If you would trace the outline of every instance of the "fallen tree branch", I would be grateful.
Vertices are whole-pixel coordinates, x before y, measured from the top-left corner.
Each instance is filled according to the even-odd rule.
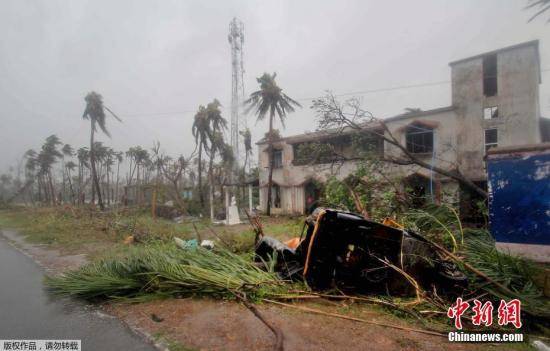
[[[327,312],[320,310],[302,306],[298,306],[276,301],[267,299],[262,299],[262,301],[307,312],[328,316],[343,319],[350,320],[363,323],[375,325],[407,331],[437,336],[443,337],[447,338],[446,334],[433,331],[411,328],[402,326],[379,322],[370,321],[368,320],[335,313]]]
[[[238,293],[234,293],[237,298],[265,325],[272,331],[276,338],[276,342],[273,349],[276,351],[284,351],[284,336],[281,330],[269,323],[256,307],[249,303],[247,299]]]

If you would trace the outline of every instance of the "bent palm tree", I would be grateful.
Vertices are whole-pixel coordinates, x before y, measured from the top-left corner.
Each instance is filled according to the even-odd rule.
[[[211,220],[214,220],[214,195],[213,162],[217,153],[221,150],[224,144],[223,131],[227,129],[227,120],[222,117],[220,109],[221,104],[216,98],[214,101],[208,104],[206,110],[209,128],[208,129],[208,136],[210,144],[210,156],[208,172],[209,184],[210,182],[209,191],[209,198],[210,214]]]
[[[247,113],[254,108],[258,121],[263,120],[269,115],[269,131],[267,136],[268,146],[268,162],[269,166],[267,202],[266,214],[269,216],[271,212],[271,205],[272,181],[274,161],[273,154],[273,137],[274,135],[273,124],[276,115],[284,128],[285,126],[285,119],[288,113],[294,112],[296,107],[302,107],[299,103],[283,93],[281,88],[275,83],[276,73],[271,74],[265,73],[256,80],[260,85],[260,90],[253,92],[245,102],[248,106]]]
[[[243,166],[244,173],[246,174],[246,167],[249,160],[249,156],[251,155],[252,151],[252,138],[250,130],[247,127],[244,131],[240,131],[240,135],[243,137],[243,141],[245,149],[245,160]]]
[[[208,118],[207,109],[201,105],[197,113],[195,114],[194,121],[192,128],[192,134],[195,140],[196,145],[198,148],[198,179],[199,197],[200,201],[201,209],[204,209],[204,197],[202,185],[202,154],[203,150],[208,152],[209,150],[208,142],[211,134],[210,125]]]
[[[106,127],[106,117],[105,110],[107,110],[113,117],[119,121],[121,121],[114,113],[103,104],[103,99],[101,95],[95,92],[91,92],[85,97],[86,105],[82,118],[90,120],[91,125],[90,146],[90,161],[93,181],[92,186],[92,201],[95,201],[94,196],[95,192],[97,192],[99,206],[101,210],[104,210],[104,205],[102,199],[100,186],[95,164],[96,158],[94,147],[94,135],[97,130],[97,125],[102,130],[104,134],[110,137],[110,135]]]

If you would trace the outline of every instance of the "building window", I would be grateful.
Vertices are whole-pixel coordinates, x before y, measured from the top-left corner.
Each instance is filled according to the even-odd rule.
[[[493,119],[494,118],[498,118],[499,114],[498,108],[497,106],[493,106],[491,107],[487,107],[483,109],[483,115],[485,120]]]
[[[273,168],[282,168],[283,165],[282,160],[282,150],[273,150]]]
[[[433,150],[433,129],[425,127],[418,125],[409,125],[406,130],[406,144],[407,150],[411,153],[431,153]]]
[[[498,90],[497,77],[497,58],[496,54],[483,57],[483,89],[484,95],[488,97],[497,95]]]
[[[498,130],[495,128],[491,129],[486,129],[485,132],[485,151],[488,151],[490,148],[499,146],[498,145]]]

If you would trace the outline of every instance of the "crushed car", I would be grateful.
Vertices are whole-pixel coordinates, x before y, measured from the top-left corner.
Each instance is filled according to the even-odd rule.
[[[256,258],[258,262],[273,260],[275,269],[283,279],[304,279],[313,290],[324,290],[334,288],[362,293],[385,292],[393,295],[411,293],[412,287],[406,276],[412,277],[423,289],[435,289],[442,294],[459,294],[467,285],[467,276],[452,262],[447,260],[438,253],[422,235],[403,228],[390,220],[381,223],[369,220],[357,214],[332,209],[318,208],[306,219],[300,238],[284,243],[267,236],[261,237],[256,246]]]

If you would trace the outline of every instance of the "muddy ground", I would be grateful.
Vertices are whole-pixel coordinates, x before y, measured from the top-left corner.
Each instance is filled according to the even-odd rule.
[[[106,304],[102,307],[109,313],[118,317],[138,333],[155,340],[164,340],[160,347],[170,346],[170,350],[271,350],[274,343],[274,335],[251,312],[242,305],[233,301],[188,298],[186,299],[168,299],[136,304]],[[478,345],[449,343],[445,337],[434,336],[307,313],[289,308],[266,304],[262,304],[257,307],[271,322],[283,331],[285,350],[437,350],[445,349],[462,350],[500,349],[505,345]],[[14,231],[2,230],[3,235],[9,239],[12,244],[32,257],[50,274],[54,274],[78,267],[87,262],[85,247],[81,253],[68,255],[40,244],[30,244]],[[345,313],[374,322],[383,322],[416,328],[422,326],[396,318],[375,306],[363,305],[346,306],[346,304],[327,301],[320,301],[306,305],[319,309],[341,313]]]

